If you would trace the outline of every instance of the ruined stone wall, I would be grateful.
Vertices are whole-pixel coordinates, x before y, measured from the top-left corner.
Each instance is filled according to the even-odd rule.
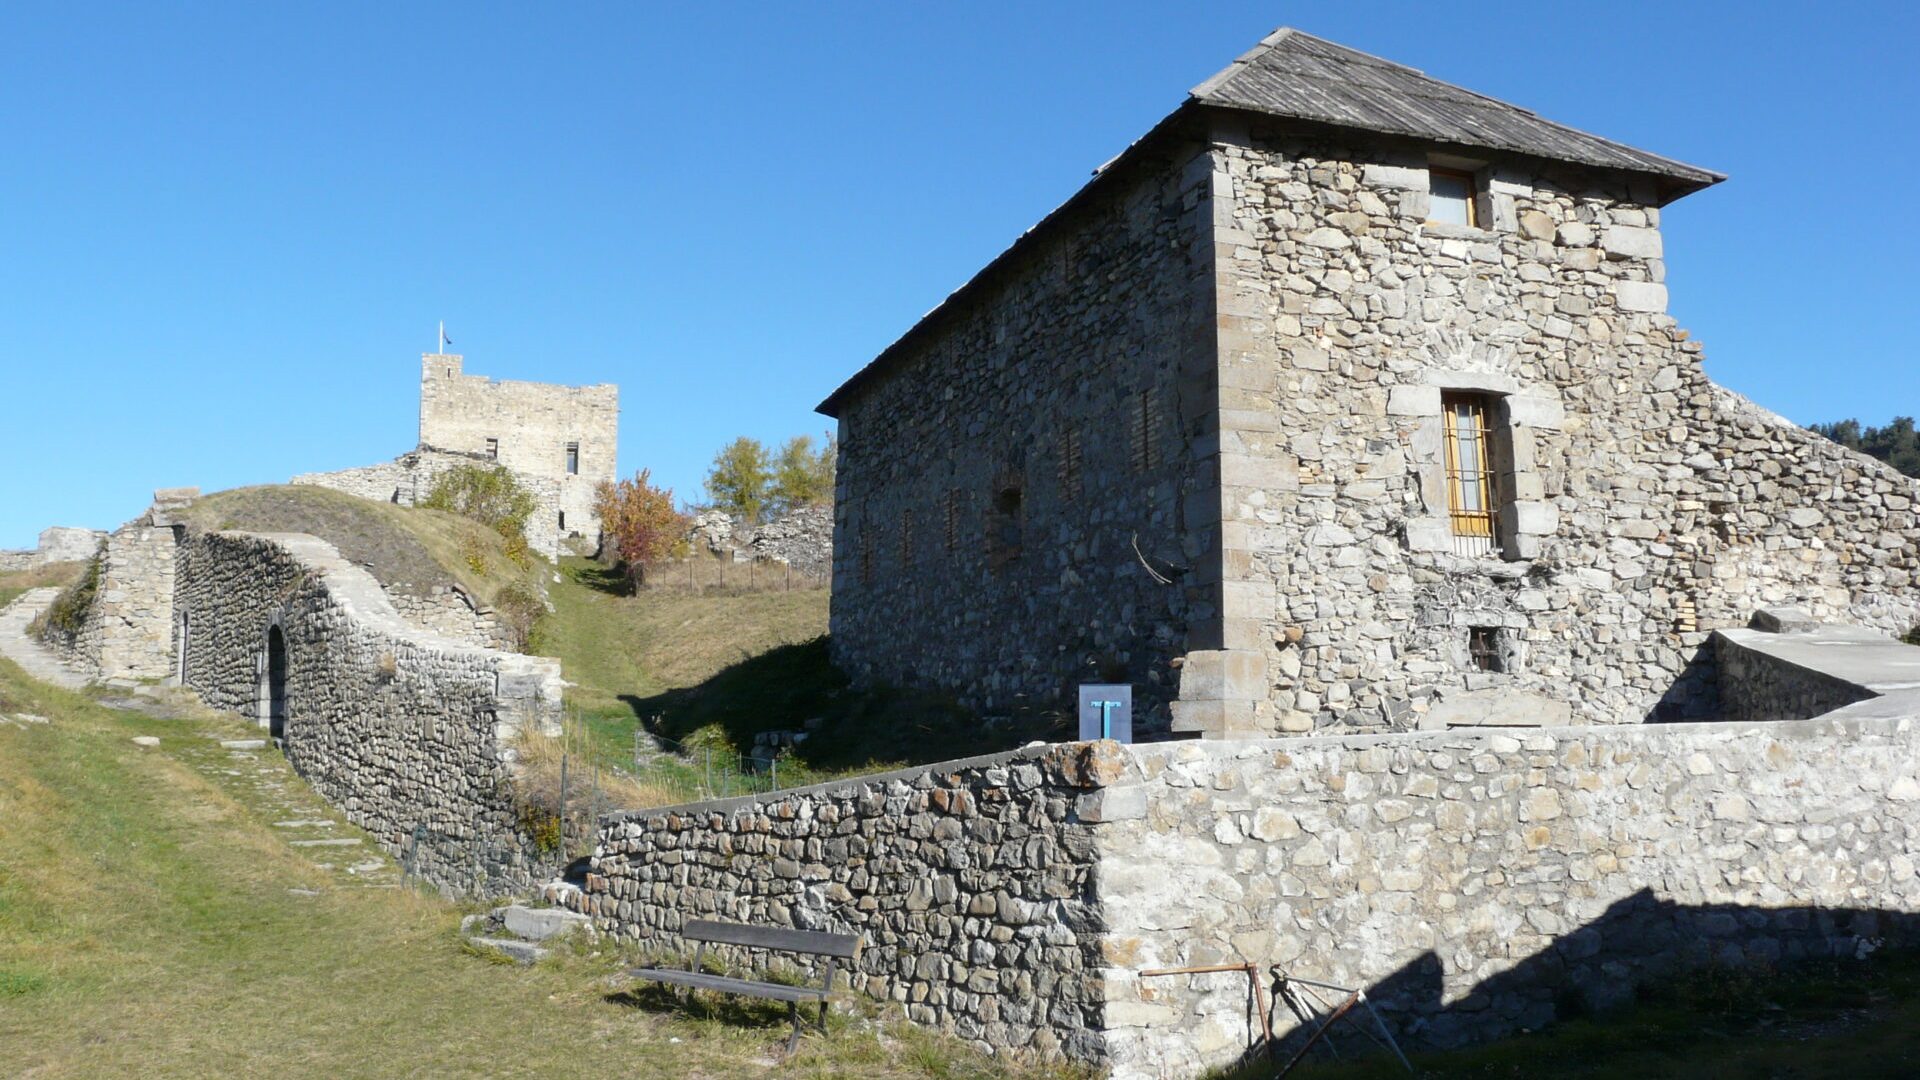
[[[383,586],[393,607],[409,624],[464,643],[490,649],[520,651],[513,633],[490,608],[478,604],[460,588],[436,585],[423,594]]]
[[[1206,174],[1189,172],[1190,148],[1129,176],[1110,178],[1113,196],[1050,223],[1045,240],[992,271],[891,350],[883,362],[892,367],[841,402],[834,541],[832,639],[836,662],[860,679],[952,688],[984,708],[1061,701],[1079,680],[1128,680],[1161,729],[1173,681],[1168,661],[1186,652],[1216,614],[1218,583],[1212,476],[1214,392],[1210,340]]]
[[[1255,732],[1471,724],[1492,695],[1588,723],[1711,715],[1715,682],[1702,651],[1707,631],[1779,602],[1890,628],[1920,613],[1913,481],[1743,404],[1705,379],[1698,348],[1668,315],[1656,196],[1632,183],[1556,166],[1497,163],[1481,170],[1480,228],[1429,224],[1426,155],[1268,130],[1259,125],[1215,131],[1217,221],[1227,645],[1244,660],[1239,669]],[[1494,553],[1461,554],[1449,525],[1440,400],[1448,390],[1486,394],[1509,441],[1510,457],[1494,464],[1505,496]],[[1505,671],[1480,671],[1467,648],[1473,627],[1492,633]]]
[[[317,538],[293,534],[200,533],[187,535],[178,548],[176,608],[185,683],[210,705],[268,719],[268,637],[275,628],[285,642],[284,747],[291,764],[325,797],[393,854],[412,857],[426,879],[451,887],[492,891],[526,887],[545,873],[519,835],[509,782],[510,744],[519,729],[557,726],[562,692],[557,662],[498,652],[422,632],[404,622],[376,581]]]
[[[419,446],[471,455],[485,455],[489,438],[497,441],[497,461],[520,474],[550,480],[555,489],[553,505],[541,507],[557,537],[577,533],[592,543],[600,531],[592,506],[596,485],[617,479],[618,389],[612,384],[576,387],[464,375],[459,355],[429,354],[422,357]],[[565,465],[567,444],[579,445],[578,473],[569,474]],[[561,530],[557,519],[564,512],[568,524]]]
[[[491,467],[498,464],[478,454],[448,452],[422,448],[401,455],[392,462],[331,472],[300,474],[290,479],[289,484],[322,487],[373,500],[412,507],[429,498],[435,484],[444,473],[459,466]],[[525,528],[529,547],[555,560],[563,553],[563,543],[577,533],[589,542],[598,536],[597,517],[579,518],[568,509],[566,485],[554,477],[508,468],[518,482],[533,498],[536,507]],[[566,512],[567,527],[563,533],[559,525],[561,512]]]
[[[1091,750],[1084,744],[1024,751],[748,798],[605,817],[582,905],[601,928],[624,938],[674,948],[684,919],[703,918],[859,934],[864,944],[849,979],[855,990],[901,1004],[910,1018],[992,1048],[1018,1048],[1098,1059],[1099,1004],[1087,979],[1101,926],[1088,905],[1094,885],[1090,835],[1073,811],[1082,790],[1104,781],[1117,761],[1111,743]]]
[[[1470,732],[1167,744],[1129,748],[1129,778],[1104,790],[1110,820],[1095,827],[1104,956],[1105,1044],[1118,1078],[1185,1075],[1233,1060],[1254,1037],[1244,975],[1141,979],[1139,970],[1251,960],[1306,978],[1365,989],[1405,1045],[1448,1046],[1539,1028],[1575,999],[1600,1008],[1630,999],[1635,984],[1691,966],[1863,956],[1885,941],[1920,939],[1920,780],[1916,780],[1920,713],[1901,716],[1835,717],[1771,724],[1687,724],[1546,730],[1510,735]]]
[[[84,561],[93,557],[108,535],[105,531],[82,528],[53,526],[39,533],[37,548],[26,550],[0,550],[0,572],[18,571],[55,563]]]

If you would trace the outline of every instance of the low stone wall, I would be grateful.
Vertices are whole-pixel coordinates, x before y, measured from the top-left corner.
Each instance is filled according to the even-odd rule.
[[[946,1028],[988,1047],[1056,1051],[1083,1058],[1098,1058],[1099,1004],[1086,977],[1098,960],[1099,924],[1090,903],[1095,885],[1090,827],[1073,809],[1082,793],[1117,774],[1120,761],[1114,744],[1080,744],[1025,751],[756,797],[606,817],[582,906],[601,928],[620,936],[672,946],[684,919],[702,917],[861,934],[865,946],[853,966],[852,985],[867,994],[901,1003],[913,1020]]]
[[[1179,1075],[1232,1059],[1252,1037],[1243,977],[1139,978],[1139,970],[1250,959],[1308,978],[1364,988],[1407,1044],[1447,1046],[1540,1026],[1575,997],[1599,1007],[1622,1000],[1636,983],[1691,965],[1854,954],[1887,937],[1913,937],[1920,896],[1914,865],[1920,858],[1920,710],[1905,718],[1837,716],[1773,724],[1732,723],[1548,729],[1525,734],[1468,733],[1146,746],[1130,750],[1137,817],[1097,828],[1105,954],[1126,960],[1105,970],[1105,1044],[1119,1076]]]
[[[1867,631],[1823,627],[1809,635],[1722,631],[1728,666],[1798,710],[1852,695],[1853,704],[1810,720],[1452,731],[1145,745],[1067,744],[774,795],[605,818],[583,907],[607,931],[670,944],[682,919],[702,916],[861,933],[858,989],[906,1004],[909,1016],[996,1048],[1057,1050],[1129,1077],[1187,1076],[1237,1059],[1258,1033],[1243,974],[1143,978],[1143,970],[1251,961],[1305,978],[1364,988],[1406,1046],[1451,1046],[1541,1026],[1571,1001],[1599,1008],[1627,999],[1635,985],[1695,965],[1863,955],[1887,941],[1920,941],[1920,651]]]
[[[307,781],[390,852],[413,859],[419,874],[445,887],[493,892],[527,887],[549,873],[518,833],[510,782],[510,739],[523,727],[557,728],[562,689],[557,661],[481,649],[407,625],[375,580],[317,538],[297,534],[187,533],[179,547],[176,595],[183,681],[212,706],[257,715],[265,727],[278,699],[286,756]],[[284,660],[276,670],[274,637]]]

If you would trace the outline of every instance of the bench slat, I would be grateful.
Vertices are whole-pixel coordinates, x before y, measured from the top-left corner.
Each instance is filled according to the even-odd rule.
[[[706,920],[687,920],[681,932],[682,937],[689,940],[851,959],[857,954],[859,942],[858,935],[755,926]]]
[[[629,971],[629,975],[635,978],[774,1000],[800,1003],[821,1000],[827,996],[821,987],[790,986],[674,969],[652,968],[640,968]]]

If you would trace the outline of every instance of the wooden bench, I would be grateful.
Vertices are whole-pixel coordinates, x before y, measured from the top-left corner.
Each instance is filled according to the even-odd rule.
[[[785,1052],[792,1054],[803,1030],[799,1007],[802,1002],[819,1001],[817,1028],[823,1036],[837,961],[854,959],[859,947],[858,935],[763,927],[706,920],[687,920],[680,933],[684,939],[698,943],[688,970],[651,967],[630,970],[631,977],[686,987],[787,1002],[793,1027]],[[701,969],[707,944],[727,945],[826,958],[824,977],[819,986],[797,986],[711,974]]]

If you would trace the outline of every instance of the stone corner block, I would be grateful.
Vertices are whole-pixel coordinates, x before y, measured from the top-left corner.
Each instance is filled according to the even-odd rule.
[[[1255,700],[1266,696],[1266,667],[1264,655],[1248,650],[1223,649],[1189,652],[1180,671],[1180,699],[1187,701]]]
[[[1621,281],[1614,285],[1617,302],[1620,308],[1626,311],[1661,313],[1666,311],[1668,302],[1667,288],[1663,284],[1647,282]]]
[[[1254,701],[1205,700],[1199,701],[1176,700],[1170,703],[1172,716],[1171,730],[1178,733],[1198,733],[1205,739],[1253,738],[1266,734],[1258,729],[1254,716]]]
[[[1412,518],[1405,522],[1406,545],[1410,551],[1427,552],[1438,552],[1451,551],[1453,547],[1453,536],[1450,524],[1445,517]]]
[[[1441,403],[1441,390],[1438,386],[1402,384],[1389,388],[1387,411],[1389,416],[1421,416],[1438,415]]]
[[[1081,796],[1075,802],[1075,813],[1083,822],[1107,822],[1142,819],[1147,815],[1147,789],[1145,785],[1134,784],[1119,787],[1103,788]]]
[[[1364,167],[1363,182],[1370,187],[1426,192],[1429,184],[1428,170],[1422,168],[1369,163]]]

